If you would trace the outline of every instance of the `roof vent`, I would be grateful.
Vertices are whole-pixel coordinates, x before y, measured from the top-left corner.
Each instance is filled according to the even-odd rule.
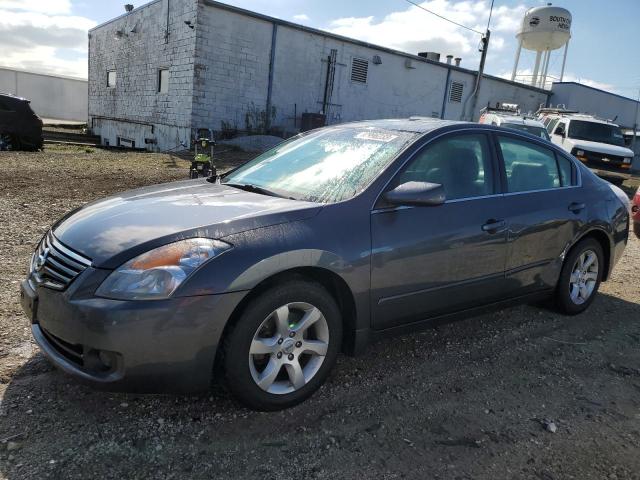
[[[126,12],[128,13],[132,11],[134,9],[134,5],[132,4],[126,4],[124,7]]]
[[[440,53],[434,52],[420,52],[419,51],[418,56],[425,58],[429,60],[439,62],[440,60]]]

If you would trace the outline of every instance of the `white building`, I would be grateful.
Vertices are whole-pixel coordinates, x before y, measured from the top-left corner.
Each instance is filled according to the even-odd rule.
[[[0,93],[9,93],[30,100],[32,109],[43,119],[57,121],[57,120],[86,122],[88,110],[88,80],[71,77],[38,73],[9,68],[0,67]]]
[[[326,113],[327,124],[356,120],[418,115],[460,120],[466,103],[469,113],[476,73],[471,70],[320,31],[209,0],[156,0],[95,28],[89,32],[89,107],[90,127],[108,143],[162,150],[176,148],[182,143],[189,145],[196,129],[255,131],[267,127],[283,135],[299,131],[303,113]],[[485,75],[473,115],[488,102],[518,103],[524,111],[534,111],[548,100],[548,91]]]

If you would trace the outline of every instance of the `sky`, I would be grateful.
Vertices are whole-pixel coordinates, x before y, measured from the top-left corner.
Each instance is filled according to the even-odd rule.
[[[407,52],[432,51],[462,57],[462,66],[477,70],[480,57],[478,50],[480,35],[438,18],[403,0],[227,0],[226,3],[283,19]],[[87,30],[124,12],[124,1],[104,0],[0,0],[0,65],[41,72],[87,78]],[[636,27],[640,18],[640,0],[562,0],[553,4],[569,9],[573,17],[572,34],[564,81],[576,81],[637,99],[640,86],[640,62],[636,53],[640,44],[640,30]],[[546,4],[541,0],[496,0],[491,23],[491,38],[486,65],[486,73],[510,78],[517,45],[515,34],[526,8]],[[414,0],[420,5],[478,31],[484,31],[487,25],[490,0]],[[520,75],[530,74],[533,68],[535,53],[522,50]],[[559,75],[562,58],[561,50],[551,56],[550,73]],[[132,1],[137,8],[147,1]]]

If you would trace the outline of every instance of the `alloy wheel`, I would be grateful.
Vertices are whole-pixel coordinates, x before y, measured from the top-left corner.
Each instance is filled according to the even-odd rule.
[[[249,366],[252,378],[261,389],[272,394],[287,394],[301,389],[314,377],[324,362],[329,347],[329,329],[326,318],[318,308],[306,302],[295,302],[282,305],[267,316],[255,333],[249,349]]]
[[[597,254],[592,250],[585,250],[577,259],[573,267],[569,281],[570,297],[573,303],[577,305],[583,304],[590,298],[594,291],[598,280],[598,269],[599,267]]]

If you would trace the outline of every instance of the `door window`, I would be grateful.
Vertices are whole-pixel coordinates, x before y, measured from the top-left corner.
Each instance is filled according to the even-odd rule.
[[[413,181],[428,182],[443,185],[447,200],[478,197],[494,193],[491,156],[491,152],[486,135],[482,134],[466,134],[462,135],[451,135],[431,143],[418,153],[396,180],[395,185]]]
[[[506,173],[508,189],[509,192],[520,192],[551,189],[571,185],[572,179],[572,167],[570,162],[561,156],[557,158],[553,151],[530,142],[503,136],[498,136]]]
[[[547,131],[551,134],[552,134],[556,125],[559,121],[559,119],[558,118],[551,120],[547,125]]]

